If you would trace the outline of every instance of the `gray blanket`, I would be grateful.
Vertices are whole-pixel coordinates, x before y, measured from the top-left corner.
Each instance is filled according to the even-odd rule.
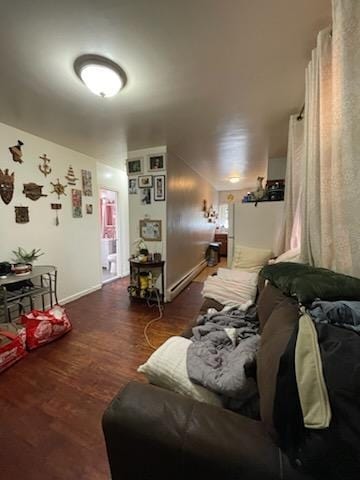
[[[193,329],[192,343],[188,349],[187,360],[188,375],[193,382],[201,385],[221,395],[226,399],[236,399],[239,405],[253,396],[256,389],[255,380],[246,377],[245,365],[254,362],[259,343],[258,326],[256,307],[252,306],[245,312],[237,308],[205,315],[199,317],[197,324]]]

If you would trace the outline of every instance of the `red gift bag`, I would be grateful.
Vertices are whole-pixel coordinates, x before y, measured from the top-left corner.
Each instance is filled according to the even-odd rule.
[[[72,329],[72,326],[64,308],[58,305],[46,311],[33,310],[28,314],[26,314],[21,317],[21,322],[26,326],[26,344],[29,350],[32,350],[59,338]]]
[[[18,329],[11,324],[0,324],[0,373],[22,358],[27,354],[26,349],[25,340],[26,336],[26,332],[24,327]]]

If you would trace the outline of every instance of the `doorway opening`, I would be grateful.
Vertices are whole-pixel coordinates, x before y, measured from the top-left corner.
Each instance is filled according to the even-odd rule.
[[[119,277],[119,251],[118,240],[119,236],[118,227],[118,211],[117,192],[106,189],[100,189],[100,210],[101,232],[101,255],[102,277],[102,283],[106,283]]]

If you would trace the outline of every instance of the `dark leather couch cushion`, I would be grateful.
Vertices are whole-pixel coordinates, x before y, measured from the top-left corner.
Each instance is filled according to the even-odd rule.
[[[261,338],[261,343],[257,358],[257,379],[260,398],[260,412],[261,418],[269,432],[275,435],[275,431],[273,425],[273,407],[276,388],[276,382],[280,359],[286,348],[292,333],[298,322],[299,314],[297,302],[293,299],[288,297],[283,297],[282,301],[279,301],[279,297],[272,291],[274,287],[268,285],[265,289],[269,289],[267,294],[275,301],[276,298],[278,301],[263,327]],[[268,313],[266,310],[265,317]]]
[[[265,325],[273,310],[281,303],[288,298],[277,288],[268,283],[261,291],[259,295],[257,303],[257,307],[258,317],[260,325],[260,333],[261,333]]]

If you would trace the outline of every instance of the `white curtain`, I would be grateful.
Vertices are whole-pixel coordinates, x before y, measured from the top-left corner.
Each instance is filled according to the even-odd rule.
[[[298,119],[298,115],[291,115],[289,123],[288,148],[287,153],[287,164],[285,182],[285,205],[284,218],[278,251],[281,253],[290,249],[298,248],[300,245],[300,234],[301,230],[300,213],[301,170],[303,161],[304,129],[304,120]]]
[[[333,27],[319,32],[316,47],[313,51],[311,61],[306,71],[306,88],[304,130],[304,152],[302,165],[301,228],[301,249],[303,259],[313,265],[320,266],[360,277],[360,192],[359,188],[360,176],[360,0],[333,0]]]

